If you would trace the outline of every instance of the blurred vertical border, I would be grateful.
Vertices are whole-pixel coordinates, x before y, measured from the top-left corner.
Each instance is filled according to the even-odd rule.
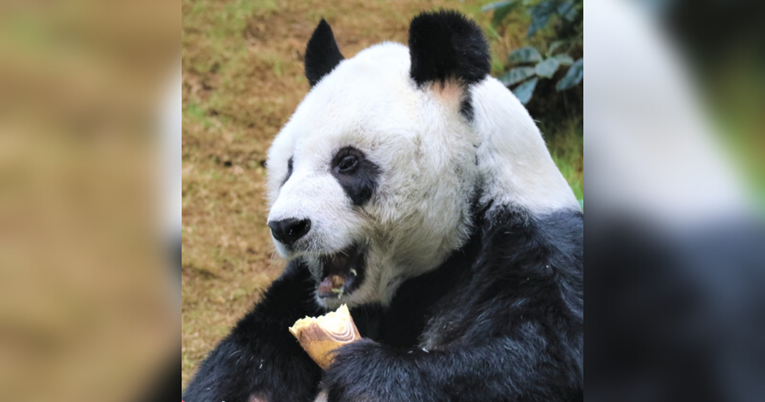
[[[180,4],[168,1],[130,1],[102,2],[88,0],[53,2],[4,2],[0,4],[0,357],[0,401],[134,401],[160,398],[171,375],[173,393],[177,392],[180,321]]]
[[[585,5],[585,160],[587,211],[585,218],[586,277],[586,312],[585,359],[586,399],[593,401],[765,401],[765,348],[762,341],[765,330],[765,233],[763,218],[765,194],[765,119],[765,27],[760,21],[765,3],[758,1],[586,0]]]

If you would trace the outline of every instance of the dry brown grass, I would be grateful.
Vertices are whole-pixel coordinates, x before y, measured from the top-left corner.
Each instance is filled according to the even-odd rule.
[[[478,12],[482,3],[437,0],[413,1],[352,0],[343,2],[322,0],[277,2],[268,0],[199,1],[183,0],[183,162],[182,387],[186,386],[200,361],[256,301],[263,290],[279,273],[284,264],[275,258],[267,227],[263,185],[265,173],[262,163],[272,139],[310,88],[303,74],[303,55],[305,43],[320,19],[325,17],[332,26],[342,52],[349,58],[367,46],[383,41],[406,42],[409,20],[420,11],[443,7],[462,10],[487,27],[490,15]],[[490,36],[495,57],[504,59],[510,49],[518,46],[524,27]]]

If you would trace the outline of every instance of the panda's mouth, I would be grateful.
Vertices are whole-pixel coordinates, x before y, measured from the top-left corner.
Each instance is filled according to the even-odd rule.
[[[335,298],[340,299],[349,294],[354,290],[362,283],[364,275],[364,264],[365,254],[360,246],[354,245],[341,251],[321,257],[320,260],[322,265],[321,280],[319,284],[317,292],[319,297],[324,298]]]

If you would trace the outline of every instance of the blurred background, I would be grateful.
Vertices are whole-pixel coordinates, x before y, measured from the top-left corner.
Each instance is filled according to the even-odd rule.
[[[100,2],[86,0],[55,2],[0,2],[0,401],[123,401],[150,400],[152,394],[159,395],[171,360],[176,393],[180,321],[179,251],[180,235],[180,11],[177,3],[162,1]]]
[[[765,293],[765,227],[763,223],[765,157],[765,27],[758,20],[765,10],[765,2],[744,0],[722,1],[644,1],[586,0],[585,25],[585,150],[587,186],[585,295],[587,310],[585,341],[586,398],[592,401],[761,401],[765,396]]]

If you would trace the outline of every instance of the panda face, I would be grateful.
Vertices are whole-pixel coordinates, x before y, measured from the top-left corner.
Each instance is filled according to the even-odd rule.
[[[285,258],[300,258],[308,265],[317,283],[316,295],[318,302],[332,309],[342,303],[353,305],[370,302],[388,303],[399,283],[434,268],[464,243],[471,229],[470,209],[478,179],[476,160],[477,140],[460,110],[464,92],[456,83],[438,83],[422,88],[410,78],[410,52],[402,45],[387,43],[368,48],[351,59],[343,61],[317,83],[273,142],[268,155],[268,193],[270,208],[268,222],[278,253]]]

